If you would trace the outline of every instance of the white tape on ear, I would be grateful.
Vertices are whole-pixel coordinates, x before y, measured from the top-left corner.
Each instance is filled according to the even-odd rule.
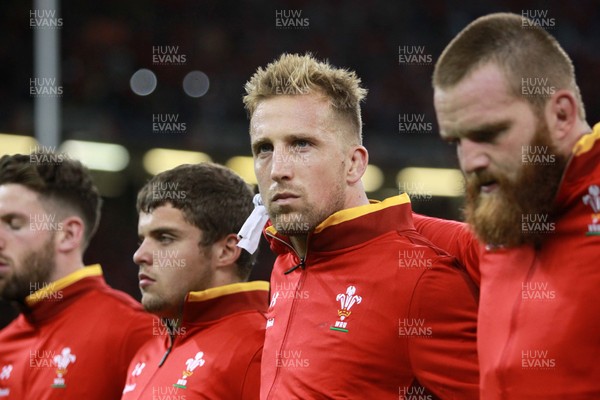
[[[237,246],[243,248],[251,254],[255,253],[258,246],[263,229],[269,217],[266,209],[262,202],[261,194],[256,194],[253,199],[255,207],[254,209],[240,230],[238,236],[240,239]]]

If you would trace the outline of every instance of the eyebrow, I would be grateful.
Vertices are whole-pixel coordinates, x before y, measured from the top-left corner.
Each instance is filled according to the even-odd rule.
[[[8,221],[13,219],[17,219],[28,220],[30,217],[27,215],[22,213],[10,212],[6,214],[5,214],[0,217],[0,219],[4,221]]]
[[[450,131],[442,131],[442,135],[445,140],[448,140],[458,138],[466,138],[475,141],[490,141],[496,137],[502,132],[507,130],[513,125],[509,120],[498,121],[499,122],[486,123],[467,130],[461,131],[452,130]]]
[[[317,135],[309,133],[291,133],[285,135],[282,139],[287,142],[294,142],[300,140],[312,141],[316,141],[320,140],[320,135]],[[252,147],[258,146],[264,144],[273,142],[267,138],[258,138],[255,142],[251,142]]]
[[[254,155],[255,153],[256,155],[256,150],[261,146],[264,144],[270,144],[271,142],[271,141],[264,138],[260,138],[253,142],[251,140],[251,149]]]
[[[177,237],[181,236],[181,231],[175,228],[161,227],[157,228],[155,228],[149,231],[148,234],[149,237],[155,238],[159,237],[164,234],[169,234]],[[144,237],[142,234],[138,233],[138,239],[142,240]]]

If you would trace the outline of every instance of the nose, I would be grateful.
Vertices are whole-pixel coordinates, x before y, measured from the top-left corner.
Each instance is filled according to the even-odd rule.
[[[152,252],[148,248],[146,239],[139,245],[133,256],[133,260],[136,265],[152,265],[153,262],[152,257]]]
[[[457,147],[457,153],[461,169],[465,173],[471,173],[488,167],[490,162],[489,156],[486,151],[482,143],[478,143],[468,139],[461,139]]]
[[[295,159],[294,155],[287,146],[279,146],[273,150],[271,162],[271,171],[270,176],[272,180],[277,182],[285,180],[289,180],[293,178],[293,174]]]
[[[8,236],[7,227],[3,224],[1,224],[0,227],[0,250],[3,250],[7,248]]]

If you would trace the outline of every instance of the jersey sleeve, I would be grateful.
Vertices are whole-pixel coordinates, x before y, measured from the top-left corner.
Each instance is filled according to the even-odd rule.
[[[440,399],[470,400],[479,398],[479,371],[476,342],[477,326],[478,290],[465,271],[449,262],[449,256],[433,264],[431,269],[423,273],[415,289],[409,311],[410,318],[421,329],[408,339],[409,359],[414,373],[419,383]]]
[[[453,256],[464,266],[472,279],[479,286],[480,282],[479,255],[481,246],[476,237],[467,224],[461,222],[436,218],[413,213],[413,222],[416,230],[436,246]]]

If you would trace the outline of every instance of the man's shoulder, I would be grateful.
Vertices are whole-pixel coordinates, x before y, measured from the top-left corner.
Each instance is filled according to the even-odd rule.
[[[30,325],[27,322],[22,313],[15,318],[10,323],[0,330],[0,343],[7,343],[14,344],[17,342],[22,342],[26,341],[35,337],[35,329]]]
[[[120,290],[111,287],[103,281],[98,287],[93,290],[91,290],[86,293],[86,297],[91,301],[98,302],[93,308],[100,308],[111,309],[116,313],[131,313],[135,314],[140,313],[146,314],[145,313],[141,304],[128,294]]]
[[[85,325],[102,331],[104,335],[112,337],[120,337],[128,334],[127,341],[145,340],[151,336],[151,332],[156,320],[155,316],[145,311],[140,303],[124,292],[112,288],[102,281],[102,284],[87,292],[69,306],[66,316],[75,326]]]
[[[189,334],[188,341],[203,343],[213,343],[210,345],[230,349],[239,348],[240,350],[252,348],[252,344],[258,345],[262,346],[265,334],[266,316],[258,310],[245,310],[239,312],[233,313],[209,324],[194,325],[193,320],[189,326]]]

